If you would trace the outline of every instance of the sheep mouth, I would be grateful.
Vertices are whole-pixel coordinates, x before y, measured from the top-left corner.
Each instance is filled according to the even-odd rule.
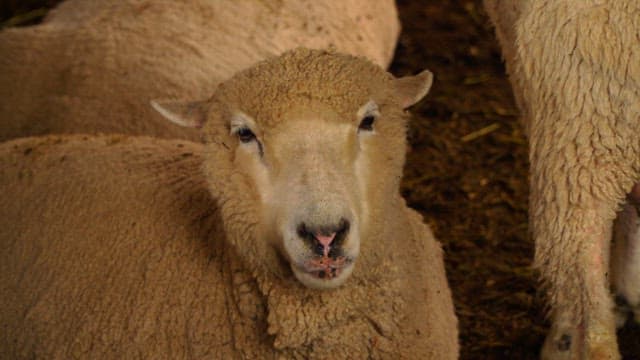
[[[307,273],[317,279],[326,280],[330,280],[338,277],[342,274],[343,270],[348,267],[353,263],[353,259],[343,256],[335,258],[327,257],[322,257],[311,259],[305,262],[301,270]]]

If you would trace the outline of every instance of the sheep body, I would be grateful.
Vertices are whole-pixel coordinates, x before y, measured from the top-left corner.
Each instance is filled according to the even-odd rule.
[[[584,1],[572,0],[554,1],[532,0],[518,2],[495,0],[485,0],[485,6],[496,29],[516,98],[522,113],[529,136],[531,171],[530,219],[536,246],[535,263],[548,290],[553,326],[543,349],[543,358],[618,358],[613,311],[614,305],[609,290],[609,257],[613,226],[616,213],[640,178],[640,5],[637,1]],[[622,216],[638,216],[628,210]],[[639,279],[634,279],[633,286],[637,287]]]
[[[59,358],[80,357],[183,357],[304,358],[457,358],[457,323],[445,274],[441,248],[418,214],[408,209],[398,190],[406,147],[406,108],[426,94],[431,82],[430,73],[397,79],[364,59],[329,52],[298,49],[247,69],[221,84],[208,102],[186,108],[191,116],[204,108],[203,146],[183,141],[133,137],[83,136],[28,138],[0,144],[0,192],[12,195],[0,199],[0,288],[0,320],[4,326],[0,348],[13,357],[42,356]],[[308,282],[294,274],[298,252],[288,252],[283,244],[309,240],[300,229],[286,236],[287,221],[274,220],[280,205],[297,204],[308,193],[319,195],[284,219],[295,219],[307,213],[325,215],[345,204],[343,197],[332,196],[331,189],[344,189],[344,197],[354,199],[349,231],[335,247],[337,252],[352,241],[360,241],[357,265],[343,285],[323,292],[305,286]],[[376,102],[372,130],[359,129],[360,105]],[[283,181],[285,196],[268,197],[273,188],[267,184]],[[310,269],[307,276],[330,285],[335,278],[325,279]],[[308,246],[298,248],[304,256],[316,248]]]
[[[392,0],[369,1],[327,2],[285,0],[277,2],[251,1],[216,1],[192,0],[184,2],[131,0],[93,1],[69,0],[56,7],[41,25],[25,28],[10,28],[0,32],[0,114],[2,125],[0,140],[49,133],[122,133],[197,139],[197,133],[190,129],[181,129],[162,120],[148,105],[150,100],[168,98],[206,98],[219,82],[258,61],[298,46],[317,48],[335,47],[339,51],[366,56],[385,68],[391,60],[399,30],[397,12]]]
[[[203,146],[183,141],[108,136],[95,138],[72,135],[68,137],[25,138],[0,145],[0,187],[5,195],[0,201],[2,249],[0,267],[2,333],[0,343],[3,354],[12,358],[36,357],[59,358],[188,358],[217,357],[275,358],[277,354],[295,358],[367,358],[456,358],[457,350],[453,312],[444,272],[441,249],[417,214],[407,209],[392,209],[399,219],[391,229],[398,239],[408,240],[395,248],[420,249],[392,254],[403,257],[391,279],[381,276],[379,285],[359,286],[302,299],[294,297],[293,284],[274,286],[265,294],[256,278],[243,266],[225,240],[218,208],[209,194],[200,167],[203,160]],[[286,340],[277,335],[288,333]],[[347,300],[359,303],[338,303]]]

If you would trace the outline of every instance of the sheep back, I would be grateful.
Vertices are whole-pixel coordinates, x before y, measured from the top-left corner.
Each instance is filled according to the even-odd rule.
[[[279,54],[296,46],[319,48],[333,47],[339,51],[365,56],[384,67],[389,64],[399,31],[397,12],[392,0],[335,2],[331,3],[287,0],[279,2],[249,1],[215,1],[193,0],[184,2],[127,0],[101,1],[68,0],[55,8],[40,26],[5,29],[0,34],[0,105],[0,117],[3,123],[0,140],[49,133],[120,133],[150,135],[163,137],[197,139],[197,133],[166,122],[149,107],[149,100],[168,98],[208,98],[216,85],[238,71],[262,59]]]

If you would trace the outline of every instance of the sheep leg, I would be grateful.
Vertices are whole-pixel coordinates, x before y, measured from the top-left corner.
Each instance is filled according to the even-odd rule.
[[[640,322],[640,219],[639,215],[640,201],[640,185],[636,185],[616,220],[614,230],[614,241],[611,260],[612,284],[613,291],[616,295],[616,322],[618,327],[623,326],[627,318],[628,312],[632,310],[636,322]]]
[[[533,185],[532,190],[534,236],[536,240],[536,262],[548,287],[551,307],[552,329],[546,340],[542,350],[542,359],[619,359],[616,337],[612,298],[610,294],[607,277],[608,269],[609,249],[616,204],[594,199],[586,189],[572,189],[567,202],[557,201],[564,195],[557,189],[552,190],[556,183],[548,184],[544,194],[552,194],[551,198],[536,198],[535,189],[545,189]],[[579,202],[570,201],[579,199]]]

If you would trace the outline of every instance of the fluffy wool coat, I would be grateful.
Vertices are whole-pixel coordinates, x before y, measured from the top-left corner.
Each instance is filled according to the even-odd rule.
[[[395,242],[393,246],[374,245],[365,251],[375,266],[360,266],[341,289],[324,292],[305,288],[289,277],[277,278],[267,273],[253,273],[230,244],[238,242],[233,236],[252,237],[245,229],[253,220],[227,206],[222,212],[210,194],[202,172],[203,146],[193,143],[145,138],[72,136],[22,139],[0,145],[0,188],[5,195],[0,200],[0,291],[1,345],[2,353],[12,358],[36,357],[57,358],[278,358],[386,358],[441,359],[457,357],[456,322],[444,273],[442,252],[427,226],[398,197],[385,207],[384,231],[370,243]],[[223,231],[221,213],[228,217],[226,227],[238,229],[237,234]],[[384,251],[384,258],[372,251]]]
[[[613,312],[614,304],[609,291],[609,249],[614,218],[634,185],[640,181],[640,3],[634,0],[623,1],[569,0],[557,1],[537,0],[517,1],[485,0],[485,6],[496,28],[518,104],[521,108],[530,143],[531,180],[530,217],[536,248],[535,263],[548,290],[553,326],[545,344],[543,358],[618,358]]]
[[[24,28],[9,28],[0,33],[0,140],[51,133],[116,133],[139,134],[164,137],[198,139],[194,130],[177,127],[165,121],[148,106],[151,99],[207,98],[218,83],[256,62],[298,46],[314,48],[334,48],[339,51],[365,56],[385,68],[390,62],[399,32],[399,25],[396,8],[392,0],[332,2],[287,0],[283,1],[220,1],[200,0],[178,1],[154,0],[68,0],[54,9],[40,25]]]
[[[367,60],[329,52],[297,49],[243,71],[219,86],[209,101],[190,103],[186,113],[202,115],[204,144],[146,138],[106,137],[27,138],[0,145],[0,192],[11,195],[0,198],[0,292],[0,321],[3,325],[0,347],[13,357],[156,357],[322,358],[454,359],[458,356],[457,323],[446,279],[441,247],[417,213],[407,207],[398,190],[406,151],[407,114],[403,109],[424,96],[432,80],[428,72],[398,80]],[[358,173],[367,207],[360,221],[360,249],[354,271],[342,286],[324,291],[308,288],[296,279],[281,252],[265,240],[262,216],[273,205],[263,202],[247,162],[254,161],[267,173],[276,159],[270,132],[287,129],[289,123],[321,122],[332,128],[349,129],[345,142],[367,159]],[[242,138],[229,129],[237,111],[256,120],[254,143],[262,140],[261,151],[241,157]],[[372,101],[379,106],[374,130],[360,138],[357,111],[362,104]],[[322,153],[332,143],[319,132],[320,146],[287,153],[292,157],[304,152]],[[290,108],[320,109],[312,118],[287,117]]]

